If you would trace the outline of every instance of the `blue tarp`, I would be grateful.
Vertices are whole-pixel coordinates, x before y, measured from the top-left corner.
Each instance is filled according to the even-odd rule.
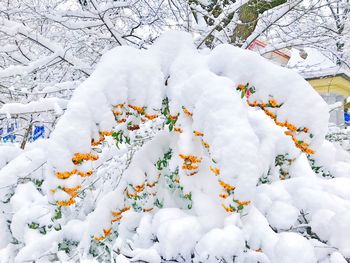
[[[350,113],[344,113],[344,120],[346,124],[350,124]]]
[[[10,135],[7,135],[3,137],[2,138],[3,142],[5,143],[11,141],[9,142],[13,142],[16,138],[16,135],[12,134],[8,134]]]
[[[41,126],[35,126],[32,138],[33,140],[34,141],[40,138],[44,138],[45,129],[43,125],[39,125]]]
[[[12,124],[8,124],[6,129],[6,133],[4,133],[5,128],[0,128],[0,141],[3,141],[5,143],[11,141],[9,142],[13,142],[16,138],[16,135],[12,133],[14,133],[16,126],[17,128],[17,123],[10,123]]]

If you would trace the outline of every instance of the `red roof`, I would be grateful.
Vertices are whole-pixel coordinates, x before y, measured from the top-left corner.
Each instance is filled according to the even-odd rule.
[[[268,45],[262,41],[258,40],[254,40],[248,47],[249,50],[252,50],[257,47],[257,48],[260,47],[264,48]],[[274,53],[289,60],[291,56],[286,53],[280,50],[275,50],[271,52]]]

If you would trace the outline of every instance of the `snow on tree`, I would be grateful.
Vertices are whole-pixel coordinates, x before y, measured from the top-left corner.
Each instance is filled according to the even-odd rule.
[[[213,48],[220,43],[229,43],[247,49],[257,37],[270,43],[262,53],[286,47],[299,47],[310,46],[318,48],[344,66],[348,66],[348,49],[349,29],[347,16],[349,12],[349,4],[347,0],[298,1],[284,0],[249,0],[233,1],[211,0],[206,1],[182,0],[163,1],[159,0],[146,1],[142,0],[73,0],[69,1],[61,0],[53,1],[14,0],[0,2],[0,139],[4,142],[21,143],[21,148],[25,148],[27,142],[35,140],[39,136],[49,137],[59,116],[64,112],[65,106],[73,91],[95,68],[102,55],[112,48],[121,45],[129,45],[145,49],[163,32],[169,29],[179,29],[190,32],[196,36],[196,46]],[[34,101],[46,105],[45,112],[36,109],[28,110],[32,105],[26,105]],[[16,104],[20,102],[27,111],[20,111]],[[17,110],[8,112],[9,107]],[[60,98],[56,104],[53,98]]]
[[[350,164],[337,159],[339,152],[330,144],[324,141],[328,123],[328,106],[303,78],[291,70],[278,67],[256,54],[228,45],[220,45],[212,51],[196,49],[189,34],[180,32],[169,32],[158,39],[149,50],[140,50],[130,47],[117,47],[106,53],[93,73],[75,91],[49,139],[30,143],[24,152],[13,152],[9,162],[0,171],[0,258],[2,262],[22,262],[73,261],[89,259],[106,262],[168,262],[346,262],[350,257],[349,242],[350,196],[347,190],[350,185]],[[332,158],[332,172],[327,171],[327,158]]]
[[[260,51],[262,54],[284,48],[297,47],[301,48],[310,47],[317,49],[345,70],[350,70],[349,60],[350,56],[348,45],[350,36],[349,25],[350,3],[348,0],[311,0],[309,1],[293,1],[289,5],[281,6],[280,11],[277,10],[268,16],[268,12],[259,19],[255,31],[242,46],[247,47],[255,38],[267,39],[270,45],[265,49]]]
[[[121,45],[133,45],[142,48],[153,41],[156,36],[169,25],[166,21],[170,16],[170,11],[166,1],[128,1],[98,0],[80,1],[76,0],[68,1],[64,0],[50,1],[15,0],[0,2],[0,127],[4,131],[2,135],[0,131],[0,140],[6,142],[11,141],[21,143],[24,149],[26,142],[30,140],[36,128],[44,126],[45,130],[45,137],[49,137],[51,130],[55,126],[57,118],[65,109],[60,103],[41,103],[46,105],[51,104],[51,107],[46,107],[45,113],[34,108],[30,111],[7,111],[2,106],[8,104],[12,107],[20,103],[25,107],[29,108],[28,103],[49,98],[70,99],[72,92],[84,79],[90,75],[102,55],[113,47]],[[172,10],[174,15],[179,12]]]

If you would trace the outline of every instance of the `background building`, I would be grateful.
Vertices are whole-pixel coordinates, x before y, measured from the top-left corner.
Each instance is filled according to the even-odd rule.
[[[284,49],[272,51],[269,51],[269,46],[262,41],[256,39],[249,47],[249,49],[257,52],[266,58],[279,65],[291,68],[298,71],[322,97],[330,106],[330,123],[340,126],[350,125],[350,72],[342,68],[323,55],[320,51],[310,48],[306,48],[303,50],[293,49]]]

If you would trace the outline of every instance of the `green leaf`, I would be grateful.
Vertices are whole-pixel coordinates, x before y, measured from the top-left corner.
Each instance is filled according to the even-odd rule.
[[[41,187],[42,184],[44,180],[34,180],[34,182],[37,187]]]
[[[102,149],[98,148],[92,148],[92,150],[98,153],[102,153]]]
[[[60,206],[55,209],[55,213],[53,219],[56,220],[62,218],[61,206],[60,208]]]
[[[159,208],[163,208],[163,203],[158,199],[156,199],[156,201],[154,203],[155,206]]]
[[[40,226],[38,225],[40,224],[33,222],[29,224],[28,223],[28,227],[31,229],[36,229]]]
[[[44,235],[47,233],[46,230],[45,226],[39,228],[39,233],[43,234]]]
[[[112,137],[115,139],[117,139],[119,131],[118,132],[114,132],[112,133]]]

